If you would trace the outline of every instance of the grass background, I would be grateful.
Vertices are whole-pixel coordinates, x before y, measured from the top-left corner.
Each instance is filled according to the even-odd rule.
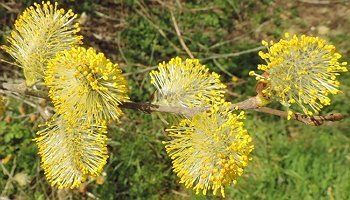
[[[350,4],[346,1],[313,1],[301,0],[297,1],[253,0],[193,0],[189,1],[177,0],[107,0],[93,1],[65,0],[59,2],[61,7],[73,9],[79,15],[85,46],[92,46],[105,54],[120,65],[127,76],[131,90],[131,99],[135,101],[149,101],[154,90],[151,86],[147,72],[154,66],[175,56],[188,57],[180,42],[175,30],[171,15],[173,13],[182,35],[184,41],[194,56],[198,58],[212,70],[221,74],[222,81],[229,85],[231,93],[226,96],[229,101],[236,102],[254,94],[255,81],[246,75],[261,62],[256,52],[235,56],[231,54],[260,46],[260,40],[277,40],[287,31],[291,33],[302,33],[319,36],[333,43],[344,56],[344,61],[349,61],[350,45]],[[28,106],[23,99],[13,96],[7,108],[7,112],[1,117],[0,126],[0,185],[1,199],[132,199],[217,199],[219,197],[196,195],[178,183],[178,178],[172,173],[170,160],[167,156],[161,141],[166,139],[164,132],[165,124],[154,114],[150,115],[127,110],[120,123],[111,125],[109,132],[109,146],[110,158],[101,176],[90,180],[80,188],[76,190],[59,191],[49,187],[39,166],[36,146],[32,140],[42,120],[38,116],[37,111]],[[247,112],[246,126],[254,140],[255,148],[251,162],[243,176],[239,178],[237,185],[227,188],[227,199],[350,199],[350,119],[320,127],[313,127],[267,115],[253,112]],[[0,0],[0,44],[4,43],[18,15],[34,1],[27,0]],[[333,97],[333,103],[323,113],[333,112],[350,113],[350,75],[348,73],[341,77],[343,94]],[[3,63],[0,67],[1,78],[22,79],[21,71]],[[4,54],[0,54],[1,58],[11,60]],[[278,104],[271,104],[276,108],[280,108]],[[38,103],[34,98],[31,102]]]

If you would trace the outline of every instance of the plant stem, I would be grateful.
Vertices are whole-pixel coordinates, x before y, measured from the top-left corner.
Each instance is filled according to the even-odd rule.
[[[177,114],[183,115],[189,117],[193,116],[198,113],[206,110],[209,108],[191,108],[168,106],[151,104],[151,103],[124,102],[120,106],[121,108],[137,110],[148,113],[157,112],[161,112]],[[253,110],[264,113],[279,116],[287,119],[287,112],[266,107],[261,107],[259,99],[256,97],[252,97],[237,103],[231,105],[232,110]],[[316,126],[320,126],[326,122],[333,121],[339,121],[345,118],[345,116],[339,113],[335,113],[321,116],[310,116],[299,113],[293,113],[292,119],[303,123],[309,125]],[[50,99],[46,91],[38,90],[31,88],[27,87],[24,82],[19,84],[7,83],[0,83],[0,89],[11,92],[18,93],[22,95],[32,96],[48,100]]]

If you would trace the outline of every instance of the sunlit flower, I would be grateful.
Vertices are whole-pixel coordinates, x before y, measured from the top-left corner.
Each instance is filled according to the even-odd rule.
[[[41,165],[45,172],[46,177],[52,186],[56,186],[61,189],[64,188],[75,188],[80,186],[80,184],[86,180],[87,176],[96,176],[100,174],[105,164],[108,157],[107,152],[106,124],[97,125],[93,126],[80,124],[72,127],[62,117],[57,115],[51,121],[47,122],[44,129],[38,132],[35,140],[38,146],[40,157],[41,155]]]
[[[197,59],[187,59],[183,61],[181,58],[177,57],[172,59],[167,63],[164,62],[159,65],[158,70],[154,70],[150,73],[151,79],[151,83],[156,87],[157,91],[155,102],[162,105],[190,107],[203,107],[209,105],[210,102],[219,101],[223,98],[225,85],[220,82],[218,74],[213,72],[209,74],[208,69],[205,65],[201,65]]]
[[[259,65],[258,69],[265,71],[264,75],[259,75],[254,72],[250,72],[250,75],[254,75],[259,80],[266,83],[266,88],[261,92],[265,97],[277,100],[289,109],[289,117],[293,112],[289,108],[295,103],[306,114],[311,115],[318,112],[325,106],[330,104],[329,94],[336,94],[340,92],[338,88],[340,84],[336,79],[340,72],[347,72],[346,62],[340,63],[339,60],[341,56],[336,50],[334,46],[327,44],[325,40],[315,37],[307,36],[303,35],[299,37],[295,35],[291,38],[287,32],[285,39],[281,39],[278,43],[268,43],[263,40],[263,44],[268,48],[268,53],[259,52],[260,57],[266,61],[267,65]]]
[[[166,130],[171,138],[171,140],[165,143],[166,150],[173,161],[174,172],[180,177],[180,183],[184,183],[186,187],[192,187],[198,194],[201,190],[205,195],[208,190],[212,190],[214,195],[219,191],[224,197],[224,187],[232,183],[236,184],[236,179],[241,176],[250,159],[249,155],[253,148],[252,141],[246,130],[242,121],[244,114],[243,112],[238,115],[234,114],[230,111],[230,103],[223,103],[221,106],[215,105],[207,111],[200,113],[189,119],[183,119],[178,125]]]
[[[53,5],[49,2],[43,3],[41,4],[36,4],[26,9],[20,17],[16,20],[14,29],[11,34],[7,39],[9,46],[3,46],[2,48],[13,57],[18,65],[23,68],[27,84],[31,85],[43,79],[48,60],[54,57],[56,53],[72,47],[81,43],[82,37],[77,35],[80,29],[78,23],[73,22],[77,16],[70,10],[66,12],[62,9],[57,9],[57,2]]]
[[[74,122],[83,118],[90,123],[94,122],[114,120],[118,120],[122,112],[118,106],[124,101],[128,100],[126,79],[122,76],[122,72],[118,65],[114,64],[101,53],[98,53],[92,48],[87,49],[80,47],[67,50],[60,53],[53,59],[49,62],[45,80],[46,85],[49,87],[49,95],[53,101],[56,110],[68,120]]]

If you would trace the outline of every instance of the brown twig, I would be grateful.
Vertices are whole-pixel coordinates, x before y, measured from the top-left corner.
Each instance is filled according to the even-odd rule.
[[[232,77],[235,76],[223,67],[221,66],[219,62],[215,59],[213,59],[214,64],[223,72],[229,76]]]
[[[15,157],[13,162],[13,166],[10,173],[3,164],[4,163],[0,162],[0,165],[2,169],[4,174],[6,174],[8,177],[8,179],[2,192],[1,191],[1,196],[3,196],[7,191],[8,193],[8,189],[11,183],[11,182],[15,181],[13,179],[15,171],[17,165],[16,164],[16,157]]]
[[[174,15],[172,11],[170,11],[171,17],[176,33],[181,45],[186,52],[189,56],[189,57],[193,59],[194,57],[192,53],[189,49],[185,43],[183,39],[179,28]]]
[[[39,105],[38,104],[37,108],[40,114],[45,121],[46,121],[52,117],[50,116],[54,115],[49,111],[47,107],[42,107]]]
[[[123,108],[138,110],[141,111],[148,113],[155,112],[161,112],[178,114],[190,117],[194,115],[207,109],[208,108],[186,108],[182,107],[166,106],[158,105],[147,103],[128,102],[124,102],[119,106]]]
[[[246,110],[258,108],[261,106],[261,102],[258,97],[254,96],[256,97],[251,97],[247,99],[237,103],[231,105],[231,108],[236,110]]]
[[[265,49],[267,47],[261,46],[258,47],[246,50],[240,52],[224,54],[218,54],[211,56],[201,59],[203,61],[215,59],[222,58],[235,57],[246,54],[254,52]]]
[[[19,94],[24,95],[41,98],[41,99],[50,100],[46,92],[40,90],[36,90],[28,88],[25,83],[26,82],[23,82],[19,84],[5,83],[0,83],[0,89],[7,91],[14,92]],[[40,114],[43,118],[44,120],[48,120],[51,116],[52,115],[48,109],[47,107],[43,107],[40,105],[35,105],[34,103],[21,99],[23,101],[29,105],[35,108],[37,108]],[[13,97],[17,98],[18,97],[13,96]]]
[[[141,74],[147,72],[158,68],[158,66],[150,66],[152,67],[148,67],[144,69],[137,71],[133,72],[123,73],[123,76],[127,77],[128,76],[137,74]]]
[[[1,62],[11,65],[21,68],[21,66],[13,62],[10,62],[0,58],[0,62]],[[0,48],[1,48],[1,47],[0,46]]]
[[[234,97],[240,97],[241,95],[237,93],[231,91],[227,89],[226,88],[225,93],[228,95]]]
[[[155,112],[163,112],[184,115],[189,117],[194,115],[200,112],[207,110],[209,108],[189,108],[168,106],[158,105],[147,103],[127,102],[123,102],[120,107],[128,109],[132,109],[137,110],[148,113]],[[257,97],[251,97],[243,101],[231,105],[232,110],[254,110],[260,112],[287,118],[287,112],[270,108],[264,107],[260,107],[261,103]],[[308,125],[319,126],[323,124],[328,121],[340,121],[346,117],[339,113],[335,113],[322,116],[309,116],[299,113],[295,113],[291,118]],[[24,95],[28,95],[50,100],[46,92],[44,91],[40,91],[29,88],[28,89],[24,83],[19,84],[4,83],[0,84],[0,89],[9,91],[17,93]]]
[[[9,6],[4,3],[0,2],[0,6],[1,6],[6,9],[9,13],[19,13],[20,11],[16,9],[13,9]]]
[[[334,113],[321,116],[309,116],[304,114],[298,113],[294,113],[290,118],[305,124],[315,126],[319,126],[323,124],[328,121],[334,122],[335,121],[339,121],[345,118],[345,116],[339,113]],[[261,107],[259,108],[253,109],[259,112],[265,113],[278,116],[285,118],[287,118],[288,115],[287,112],[266,107]]]
[[[161,26],[159,26],[146,16],[142,11],[142,9],[141,10],[141,11],[138,9],[133,10],[139,15],[145,19],[145,20],[149,22],[150,25],[156,29],[163,38],[167,40],[169,44],[173,47],[175,51],[179,53],[180,52],[182,51],[172,42],[171,41],[166,35],[164,31],[159,27]],[[142,8],[142,5],[140,4],[138,5]]]
[[[299,2],[311,4],[323,5],[327,5],[332,3],[332,4],[344,2],[346,1],[336,1],[332,0],[334,1],[322,0],[299,0]]]
[[[19,93],[23,95],[25,95],[37,97],[45,99],[48,99],[46,92],[39,90],[35,90],[27,87],[25,83],[26,82],[23,82],[19,84],[5,83],[0,83],[0,89],[5,90],[6,90]]]

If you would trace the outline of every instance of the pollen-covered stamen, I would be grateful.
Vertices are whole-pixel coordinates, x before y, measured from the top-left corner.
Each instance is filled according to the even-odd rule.
[[[57,9],[57,2],[53,5],[49,2],[42,2],[42,4],[35,3],[34,5],[26,9],[20,17],[16,20],[14,29],[11,34],[7,39],[10,45],[1,47],[14,58],[17,64],[23,68],[27,84],[31,85],[38,81],[42,80],[44,75],[48,60],[54,57],[60,51],[68,49],[81,43],[82,37],[76,34],[80,31],[79,24],[74,22],[77,16],[70,10],[66,12],[62,9]]]
[[[279,101],[290,109],[294,103],[306,114],[311,115],[318,112],[325,106],[330,104],[329,94],[336,94],[340,92],[338,88],[340,83],[335,79],[339,74],[347,71],[346,62],[338,63],[341,55],[335,51],[335,46],[326,44],[325,40],[315,37],[303,36],[299,37],[294,35],[291,39],[287,33],[285,38],[276,43],[271,43],[271,45],[264,41],[263,44],[268,47],[268,53],[259,52],[260,57],[266,61],[267,65],[259,65],[258,69],[265,71],[270,75],[267,77],[258,75],[253,72],[250,75],[256,76],[258,80],[267,83],[267,87],[262,91],[264,95]]]
[[[56,115],[52,120],[46,123],[44,129],[38,132],[35,140],[38,146],[40,157],[41,155],[41,165],[45,172],[46,177],[52,186],[56,186],[61,189],[66,188],[75,188],[80,186],[80,185],[89,175],[96,176],[100,174],[108,157],[107,150],[106,123],[92,126],[83,124],[72,126],[60,116]]]
[[[206,194],[208,190],[212,190],[215,195],[219,191],[224,197],[224,187],[232,183],[236,183],[236,178],[242,175],[244,167],[246,167],[250,158],[249,155],[253,148],[252,141],[240,120],[244,118],[244,114],[236,115],[231,112],[229,102],[219,106],[215,105],[208,111],[196,115],[190,119],[184,119],[178,124],[167,130],[172,140],[165,142],[167,151],[173,162],[173,166],[174,170],[180,178],[180,183],[184,183],[186,187],[192,187],[197,193],[202,192]]]
[[[174,106],[193,107],[202,107],[207,106],[209,102],[218,101],[223,98],[225,85],[220,82],[219,75],[215,73],[209,73],[208,69],[205,65],[201,65],[197,59],[186,59],[184,62],[181,58],[177,57],[172,59],[167,63],[164,62],[159,65],[158,70],[154,70],[150,73],[151,79],[151,83],[157,88],[157,93],[155,103]]]
[[[118,65],[113,63],[105,57],[102,53],[98,53],[91,48],[87,49],[79,47],[60,53],[53,59],[49,62],[45,82],[50,89],[49,94],[53,101],[57,112],[65,116],[69,121],[74,122],[78,119],[83,118],[91,123],[103,120],[109,121],[110,119],[114,120],[118,120],[122,112],[118,106],[124,101],[128,101],[126,79],[122,76],[122,72]]]

